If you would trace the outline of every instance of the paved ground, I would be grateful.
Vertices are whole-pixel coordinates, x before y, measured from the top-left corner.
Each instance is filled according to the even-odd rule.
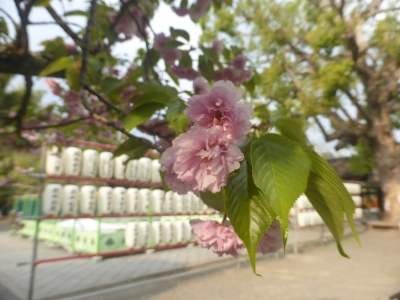
[[[202,268],[206,266],[230,262],[236,263],[235,258],[227,257],[220,258],[211,251],[194,247],[162,251],[148,254],[140,254],[108,259],[98,262],[88,259],[82,259],[42,264],[37,267],[34,297],[36,299],[56,299],[95,290],[112,287],[173,273]],[[27,299],[30,265],[17,266],[18,263],[31,261],[32,240],[10,235],[7,231],[0,231],[0,300]],[[40,243],[38,258],[56,257],[69,255],[65,251],[57,247],[50,247],[44,243]],[[318,240],[320,236],[320,228],[311,228],[313,229],[299,231],[299,239],[302,246],[305,241]],[[293,249],[293,231],[289,235],[288,250]],[[112,297],[108,299],[120,299]]]
[[[99,293],[77,298],[72,298],[68,300],[106,300],[113,299],[158,300],[171,299],[178,300],[233,299],[238,300],[242,299],[317,300],[388,300],[390,295],[400,292],[400,235],[398,231],[380,231],[372,230],[361,235],[362,247],[358,245],[354,239],[346,239],[343,244],[344,248],[351,258],[347,259],[340,257],[334,244],[330,243],[323,246],[310,248],[297,255],[286,255],[284,258],[258,261],[257,270],[263,277],[254,276],[249,266],[222,268],[212,270],[205,272],[182,276],[174,276],[168,279],[154,281],[147,284],[120,287],[108,293]]]

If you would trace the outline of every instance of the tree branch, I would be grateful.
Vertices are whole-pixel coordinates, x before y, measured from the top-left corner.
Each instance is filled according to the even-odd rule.
[[[53,18],[58,25],[72,38],[77,45],[81,45],[82,43],[82,41],[75,32],[71,30],[69,26],[65,23],[53,8],[49,5],[45,7],[47,8],[46,9]]]
[[[355,105],[360,114],[363,116],[368,123],[372,120],[371,119],[364,109],[360,104],[356,95],[352,95],[350,91],[348,90],[344,90],[345,93],[351,101],[353,105]]]
[[[31,76],[25,76],[25,91],[24,95],[22,99],[21,105],[19,109],[15,118],[17,122],[16,127],[17,131],[19,132],[23,129],[22,128],[23,119],[26,113],[30,101],[32,89],[33,84]]]
[[[18,74],[26,76],[27,75],[38,75],[46,66],[53,61],[47,57],[42,56],[42,54],[37,52],[25,54],[22,54],[18,52],[14,45],[10,44],[4,46],[0,45],[0,73]],[[64,78],[64,71],[51,74],[52,77]]]
[[[55,22],[50,21],[46,21],[34,22],[29,21],[28,25],[39,25],[37,26],[45,25],[59,25],[60,27],[60,24],[54,21]],[[70,25],[75,26],[82,28],[83,28],[82,26],[76,23],[70,22],[65,22],[66,25]]]
[[[87,71],[88,59],[90,49],[90,45],[93,23],[94,25],[94,20],[96,9],[96,0],[91,0],[91,3],[89,16],[87,24],[87,27],[82,47],[82,60],[80,76],[79,81],[82,94],[82,97],[84,97],[83,92],[84,87],[86,83],[86,75]]]
[[[22,130],[40,130],[45,129],[62,127],[74,124],[87,119],[88,118],[78,118],[80,119],[69,120],[71,121],[55,124],[43,125],[27,127],[22,128]]]
[[[85,82],[84,86],[84,90],[85,89],[89,92],[94,95],[102,102],[108,107],[114,110],[120,114],[123,115],[125,115],[125,113],[118,107],[112,103],[110,102],[106,99],[99,93],[93,89],[87,84]]]

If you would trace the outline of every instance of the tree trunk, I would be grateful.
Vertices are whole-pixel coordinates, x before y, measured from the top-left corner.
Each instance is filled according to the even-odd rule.
[[[381,186],[384,196],[384,203],[385,211],[383,215],[383,220],[395,224],[399,224],[400,220],[400,145],[396,143],[390,118],[390,114],[385,106],[381,105],[370,106],[369,113],[371,117],[368,128],[367,138],[374,157],[374,159],[380,179]]]

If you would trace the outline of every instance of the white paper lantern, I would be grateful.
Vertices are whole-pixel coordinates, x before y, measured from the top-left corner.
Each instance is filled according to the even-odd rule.
[[[361,207],[362,205],[362,197],[360,196],[352,196],[352,198],[356,207]]]
[[[99,156],[99,177],[104,179],[108,179],[112,178],[114,171],[114,163],[113,154],[110,152],[101,152]]]
[[[179,195],[178,193],[174,193],[173,196],[172,201],[173,199],[172,205],[173,213],[179,214],[184,212],[183,209],[183,195]]]
[[[162,222],[161,223],[161,243],[164,244],[170,244],[172,241],[172,229],[171,222],[169,221],[164,221]]]
[[[112,194],[113,212],[116,213],[121,214],[125,213],[125,206],[126,208],[125,197],[126,189],[122,187],[116,187],[112,189]]]
[[[343,183],[348,192],[352,195],[360,195],[361,193],[361,184],[357,183],[350,183],[346,182],[344,183]]]
[[[309,225],[311,225],[311,226],[316,224],[317,218],[316,219],[317,215],[317,213],[315,211],[311,211],[306,213],[308,214]]]
[[[124,164],[127,159],[128,159],[128,155],[125,154],[114,158],[114,177],[121,180],[125,179],[125,166]]]
[[[188,214],[192,213],[193,211],[192,203],[193,204],[192,198],[193,200],[192,192],[189,192],[185,195],[183,195],[183,211]]]
[[[139,180],[138,165],[138,160],[131,160],[131,162],[130,160],[126,166],[125,173],[125,175],[126,179],[132,181],[137,181]]]
[[[151,196],[150,194],[152,213],[155,214],[161,214],[162,212],[162,205],[165,193],[163,190],[157,189],[155,189],[151,191]]]
[[[151,193],[149,189],[143,188],[145,189],[139,189],[138,198],[138,207],[139,213],[144,214],[148,214],[149,212],[150,205],[151,201],[150,198]]]
[[[76,213],[77,211],[79,195],[79,187],[76,185],[64,185],[62,189],[62,197],[61,195],[62,201],[62,213],[65,215],[71,215]]]
[[[155,221],[151,223],[152,235],[152,241],[154,246],[157,246],[161,244],[161,222],[159,221]]]
[[[87,177],[96,177],[98,169],[99,159],[99,154],[96,150],[88,149],[84,150],[82,155],[83,159],[82,166],[82,176]]]
[[[361,219],[363,216],[363,209],[361,208],[356,208],[355,211],[354,218],[357,219]]]
[[[152,163],[151,159],[146,157],[143,157],[138,160],[138,167],[139,177],[139,181],[144,182],[150,182],[152,177]]]
[[[46,174],[53,175],[62,175],[63,169],[63,163],[62,154],[58,149],[58,147],[54,146],[49,148],[48,148],[46,152],[46,169],[45,167]]]
[[[140,221],[142,222],[138,222],[137,227],[138,225],[138,247],[142,248],[147,246],[149,237],[150,229],[150,223],[146,221]]]
[[[174,192],[173,191],[169,191],[165,193],[165,195],[164,200],[162,204],[163,213],[168,214],[174,213],[173,212],[173,206],[172,208],[173,198]]]
[[[192,210],[194,214],[203,212],[202,211],[202,203],[203,203],[201,199],[194,194],[192,192]]]
[[[139,213],[138,202],[138,196],[139,190],[136,188],[128,188],[126,191],[125,195],[126,211],[131,214]]]
[[[61,206],[61,197],[62,185],[60,184],[56,184],[52,183],[54,184],[47,184],[45,187],[43,194],[43,210],[44,214],[49,215],[55,215],[59,213]]]
[[[189,220],[183,220],[183,241],[188,242],[192,240],[192,228],[191,228]]]
[[[80,212],[83,214],[94,214],[94,213],[96,206],[96,187],[92,185],[85,185],[81,187],[80,192]]]
[[[72,176],[78,176],[80,173],[81,169],[82,153],[81,149],[74,147],[69,147],[64,150],[63,154],[64,160],[64,171],[65,175]]]
[[[125,244],[127,248],[136,248],[138,243],[138,229],[137,222],[128,222],[125,231]]]
[[[112,190],[114,190],[110,187],[104,186],[105,187],[100,187],[98,191],[98,209],[101,214],[111,214],[112,212]]]
[[[297,215],[297,223],[299,227],[304,227],[308,225],[307,222],[306,213],[304,212],[299,212]]]
[[[173,222],[172,223],[172,238],[174,242],[178,243],[182,243],[183,239],[183,223],[181,220],[177,220]]]
[[[152,173],[151,178],[151,182],[156,183],[161,183],[162,181],[160,173],[160,168],[161,166],[158,159],[154,160],[152,160],[151,165]]]

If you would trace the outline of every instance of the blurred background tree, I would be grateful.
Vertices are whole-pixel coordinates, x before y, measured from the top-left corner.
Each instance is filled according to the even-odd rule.
[[[399,96],[400,80],[400,54],[398,45],[400,41],[400,5],[395,1],[373,0],[367,1],[329,0],[305,0],[283,1],[244,0],[235,2],[234,7],[224,11],[215,11],[202,20],[203,41],[219,38],[224,41],[226,46],[239,44],[259,74],[254,78],[260,83],[255,90],[261,107],[258,111],[258,116],[261,122],[273,124],[276,117],[283,116],[300,119],[317,125],[327,141],[337,140],[336,149],[355,146],[359,154],[353,161],[359,171],[366,172],[375,166],[379,174],[381,184],[389,209],[385,215],[386,220],[396,222],[400,221],[400,146],[394,135],[394,129],[399,128],[400,102]]]

